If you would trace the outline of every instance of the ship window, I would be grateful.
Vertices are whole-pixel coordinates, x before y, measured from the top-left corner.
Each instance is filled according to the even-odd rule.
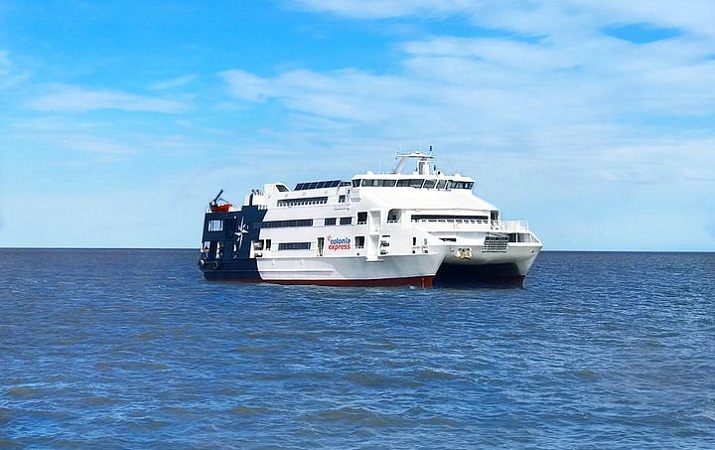
[[[336,225],[336,218],[326,218],[324,224],[325,226]]]
[[[388,213],[387,218],[387,222],[390,223],[394,223],[399,222],[401,213],[401,210],[397,209],[390,209]]]
[[[447,182],[446,180],[439,180],[437,184],[437,189],[445,189]]]
[[[207,231],[211,232],[222,231],[223,229],[223,220],[211,220],[208,222],[208,226]]]
[[[356,179],[352,180],[352,186],[355,187],[359,187],[361,182],[361,180],[359,179]]]
[[[269,251],[271,250],[271,246],[272,242],[271,239],[266,239],[265,242],[265,250]]]
[[[414,237],[412,239],[412,245],[415,246],[417,245],[417,239],[418,238]]]
[[[490,220],[494,221],[498,221],[499,219],[499,212],[496,210],[492,210],[494,211],[490,211]]]
[[[391,180],[385,179],[387,180],[381,180],[381,186],[384,187],[395,187],[397,180]]]
[[[281,184],[277,184],[276,187],[279,192],[288,192],[289,190],[287,186]]]
[[[432,189],[434,188],[436,184],[436,180],[426,180],[423,186],[424,189]]]
[[[374,179],[363,179],[361,185],[364,186],[378,186],[380,182],[380,180]]]
[[[312,247],[310,242],[284,242],[278,244],[278,251],[285,250],[308,250]]]
[[[352,217],[344,217],[340,218],[340,225],[348,225],[352,224]]]
[[[455,189],[471,189],[473,185],[473,182],[452,181],[450,184],[450,188]]]
[[[345,203],[346,199],[346,196],[344,195],[340,195],[338,199],[338,202],[341,203]]]
[[[357,215],[357,223],[358,225],[367,223],[367,212],[359,212]]]
[[[357,249],[364,248],[365,242],[365,237],[363,236],[355,236],[355,246]]]
[[[275,228],[298,227],[306,227],[313,226],[313,219],[301,219],[299,220],[292,220],[272,221],[268,221],[254,224],[254,228]]]
[[[516,242],[525,243],[533,242],[532,239],[531,235],[528,233],[510,233],[508,236],[508,241],[512,243]]]
[[[277,206],[281,207],[290,206],[313,205],[318,204],[323,204],[327,203],[327,197],[312,197],[308,198],[302,198],[288,199],[278,200]]]
[[[424,181],[423,179],[402,179],[397,181],[396,185],[398,186],[396,187],[407,187],[420,188],[422,185]]]

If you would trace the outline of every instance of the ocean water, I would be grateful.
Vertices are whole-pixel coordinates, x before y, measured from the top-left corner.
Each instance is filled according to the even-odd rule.
[[[348,449],[353,448],[488,449],[715,449],[715,253],[541,253],[522,289],[426,290],[402,288],[330,288],[257,284],[213,284],[204,281],[196,267],[196,250],[0,250],[0,448],[185,449]]]

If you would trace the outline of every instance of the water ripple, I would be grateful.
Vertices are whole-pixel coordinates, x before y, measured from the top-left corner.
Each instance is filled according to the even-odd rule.
[[[703,449],[715,446],[715,254],[542,253],[523,289],[437,290],[333,288],[205,283],[195,268],[196,252],[143,250],[0,250],[0,368],[0,448],[428,448],[622,448]]]

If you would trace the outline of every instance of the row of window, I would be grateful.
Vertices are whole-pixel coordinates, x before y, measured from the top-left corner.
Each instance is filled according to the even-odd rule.
[[[278,251],[289,250],[310,250],[312,246],[312,242],[283,242],[278,244]],[[364,248],[365,244],[365,236],[355,236],[354,241],[356,249],[360,249]],[[271,245],[270,240],[267,240],[266,249],[269,250]],[[325,245],[324,238],[319,238],[319,244]],[[321,257],[322,255],[322,247],[321,250]]]
[[[411,217],[412,222],[436,222],[459,223],[470,223],[475,224],[488,223],[488,216],[482,216],[434,215],[416,214]],[[291,227],[311,227],[315,224],[313,219],[296,219],[292,220],[288,220],[266,221],[252,224],[252,229],[288,228]],[[210,220],[208,223],[207,231],[212,232],[223,231],[223,220]],[[389,210],[387,218],[388,223],[394,223],[400,220],[400,210]],[[357,212],[357,225],[367,224],[368,212]],[[334,226],[338,224],[338,218],[333,217],[324,219],[324,226]],[[353,222],[353,217],[339,217],[339,225],[351,225]]]
[[[352,180],[353,187],[407,187],[427,189],[472,189],[474,182],[447,180],[425,179],[415,178],[413,179],[356,179]]]
[[[252,229],[290,228],[295,227],[311,227],[315,224],[313,219],[296,219],[292,220],[288,220],[266,221],[252,224]],[[223,231],[223,220],[209,220],[206,231],[213,232]],[[341,217],[339,220],[339,225],[351,225],[354,217]],[[325,226],[333,226],[338,223],[338,218],[327,218],[323,220]],[[361,224],[366,222],[367,218],[367,213],[358,213],[358,223]]]
[[[340,220],[340,225],[351,225],[352,223],[352,217],[341,217]],[[324,222],[325,226],[336,225],[336,222],[337,218],[326,218]]]
[[[256,229],[298,227],[310,227],[314,225],[314,219],[298,219],[295,220],[266,221],[254,224],[252,228]],[[340,225],[351,225],[353,217],[341,217],[339,221]],[[327,218],[323,220],[325,226],[337,225],[337,218]],[[358,214],[358,220],[360,217]]]
[[[309,197],[311,198],[288,199],[278,200],[277,206],[281,207],[292,206],[311,205],[326,204],[329,197]]]
[[[274,228],[297,227],[308,227],[313,226],[313,219],[301,219],[297,220],[290,220],[268,221],[253,224],[254,229],[261,228]]]

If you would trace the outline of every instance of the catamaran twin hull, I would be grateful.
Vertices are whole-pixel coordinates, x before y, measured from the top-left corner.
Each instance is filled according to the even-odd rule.
[[[206,279],[213,281],[245,281],[296,284],[375,286],[411,285],[420,287],[495,284],[521,284],[541,248],[541,244],[524,221],[501,221],[496,207],[472,194],[473,179],[456,174],[450,176],[429,171],[429,163],[434,157],[421,153],[403,154],[395,172],[388,174],[367,173],[354,176],[351,181],[333,180],[298,184],[292,191],[282,183],[268,184],[246,196],[242,208],[237,208],[216,196],[205,215],[202,250],[199,265]],[[417,169],[411,174],[403,174],[402,169],[408,159],[417,159]]]

